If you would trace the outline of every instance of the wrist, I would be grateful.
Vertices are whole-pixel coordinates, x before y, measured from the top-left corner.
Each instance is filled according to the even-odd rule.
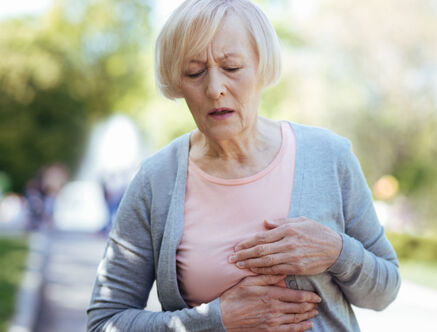
[[[333,243],[332,248],[332,253],[331,257],[332,257],[330,264],[327,269],[328,270],[336,263],[339,258],[343,248],[343,239],[340,233],[336,232],[332,232],[335,234]]]

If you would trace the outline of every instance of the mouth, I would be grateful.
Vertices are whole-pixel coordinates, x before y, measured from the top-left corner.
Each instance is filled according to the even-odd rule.
[[[234,110],[229,108],[214,108],[216,109],[212,109],[208,114],[212,116],[221,115],[229,114],[234,112]]]

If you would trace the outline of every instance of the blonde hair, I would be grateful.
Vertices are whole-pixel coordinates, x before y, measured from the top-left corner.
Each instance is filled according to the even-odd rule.
[[[164,25],[156,41],[155,58],[155,79],[158,87],[165,96],[171,99],[180,97],[179,89],[184,61],[187,57],[195,56],[205,50],[210,43],[224,18],[228,13],[233,12],[246,24],[250,37],[258,56],[258,76],[265,87],[275,84],[279,79],[281,72],[281,58],[278,38],[271,23],[261,9],[248,0],[186,0],[173,12]]]

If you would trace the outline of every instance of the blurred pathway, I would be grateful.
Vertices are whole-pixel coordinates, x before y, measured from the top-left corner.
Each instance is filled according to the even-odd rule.
[[[419,331],[430,332],[437,331],[437,290],[421,286],[403,281],[397,298],[387,309],[382,312],[378,312],[367,310],[354,308],[361,327],[362,332],[383,332],[387,331],[404,332]]]
[[[36,330],[38,332],[71,332],[86,331],[86,314],[85,310],[89,302],[93,283],[95,278],[98,264],[102,256],[106,240],[103,237],[85,233],[75,233],[52,231],[49,235],[49,259],[45,277],[45,284],[39,319]]]
[[[50,253],[46,276],[46,283],[43,293],[43,300],[39,322],[36,331],[41,332],[71,332],[86,331],[86,308],[88,304],[99,261],[103,253],[106,240],[102,237],[84,233],[71,233],[55,231],[49,234],[50,242]],[[389,308],[382,312],[377,312],[355,308],[362,332],[384,332],[392,330],[397,332],[424,331],[436,331],[437,321],[437,290],[422,287],[404,281],[397,299]],[[155,286],[150,295],[147,310],[160,311]]]

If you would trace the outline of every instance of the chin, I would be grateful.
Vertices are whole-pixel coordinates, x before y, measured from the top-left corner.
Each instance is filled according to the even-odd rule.
[[[236,137],[242,132],[241,128],[236,128],[233,126],[218,126],[214,128],[210,128],[205,131],[203,131],[203,134],[207,136],[207,137],[216,141],[220,141],[232,139]]]

